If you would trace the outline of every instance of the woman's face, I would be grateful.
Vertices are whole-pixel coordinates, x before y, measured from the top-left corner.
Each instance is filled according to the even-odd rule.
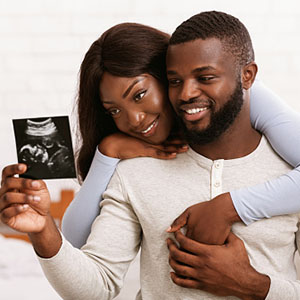
[[[119,130],[129,135],[143,140],[149,143],[155,144],[159,144],[166,140],[170,133],[173,123],[173,112],[168,100],[166,90],[160,82],[152,76],[148,74],[144,74],[134,77],[120,77],[114,76],[107,72],[105,72],[102,77],[100,84],[100,95],[101,101],[104,107],[114,120]]]

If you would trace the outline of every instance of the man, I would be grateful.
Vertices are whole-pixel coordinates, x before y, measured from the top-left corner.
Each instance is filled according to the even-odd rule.
[[[185,208],[213,197],[220,192],[258,183],[287,172],[291,168],[275,154],[263,137],[251,127],[249,117],[249,89],[255,77],[257,69],[248,32],[240,22],[231,16],[222,13],[208,12],[194,17],[179,27],[172,37],[167,59],[167,70],[170,87],[169,96],[185,130],[191,146],[190,150],[171,161],[156,160],[151,158],[139,158],[120,162],[104,196],[101,214],[95,221],[88,242],[81,250],[74,249],[65,239],[60,247],[60,235],[50,218],[41,219],[49,223],[39,235],[31,234],[31,239],[38,254],[42,252],[47,259],[39,258],[48,279],[64,299],[110,299],[118,293],[129,264],[141,246],[141,289],[136,299],[217,299],[221,296],[234,296],[227,299],[287,299],[298,299],[300,295],[293,259],[295,248],[295,234],[299,220],[297,215],[283,216],[257,222],[247,227],[237,222],[224,246],[206,246],[189,239],[180,232],[176,232],[175,236],[180,245],[179,249],[172,239],[173,235],[164,231]],[[15,186],[15,188],[31,188],[23,181],[24,186]],[[169,252],[171,266],[175,272],[170,275],[171,268],[168,263]],[[39,186],[44,193],[40,197],[48,197],[44,188]],[[206,24],[200,28],[194,24]],[[9,207],[5,216],[9,218]],[[198,32],[206,32],[204,37]]]
[[[250,127],[249,114],[249,89],[257,72],[250,38],[246,29],[237,19],[222,13],[214,12],[197,14],[179,26],[171,37],[167,58],[167,71],[169,82],[169,96],[173,106],[179,117],[191,147],[198,153],[212,160],[211,179],[211,198],[220,193],[222,182],[226,190],[229,180],[236,181],[241,177],[242,186],[259,173],[264,172],[268,176],[273,176],[277,172],[260,170],[256,173],[252,167],[247,165],[247,156],[257,153],[257,146],[260,139],[259,134]],[[294,229],[288,229],[290,251],[285,252],[282,247],[287,237],[270,231],[268,221],[273,222],[274,229],[286,228],[284,223],[288,216],[258,222],[248,228],[235,224],[232,231],[244,239],[245,245],[234,234],[230,234],[227,243],[223,246],[208,246],[189,239],[180,232],[176,232],[176,237],[181,249],[170,239],[167,240],[170,251],[170,264],[176,273],[171,273],[172,280],[179,286],[204,290],[219,295],[233,295],[246,299],[286,299],[299,299],[300,288],[298,283],[291,283],[287,279],[296,279],[293,261],[293,233],[298,229],[297,224],[298,216],[294,216]],[[248,175],[236,168],[231,167],[232,175],[226,172],[232,161],[237,164],[244,159],[246,160],[239,166],[247,169]],[[266,148],[259,154],[272,156],[272,150]],[[257,272],[250,264],[248,254],[252,265],[270,277]],[[219,164],[223,164],[223,171],[216,171],[216,167],[220,170]],[[289,273],[286,268],[288,264],[293,271]],[[281,255],[287,255],[288,259],[283,259]],[[253,167],[257,163],[253,157]],[[274,161],[281,160],[275,157]],[[258,149],[262,149],[261,144]]]

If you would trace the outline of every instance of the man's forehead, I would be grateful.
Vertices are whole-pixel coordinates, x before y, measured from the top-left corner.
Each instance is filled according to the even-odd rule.
[[[225,52],[223,43],[220,39],[214,38],[204,39],[198,39],[191,41],[179,44],[169,46],[167,54],[167,70],[176,71],[177,66],[179,68],[191,66],[195,68],[201,67],[202,65],[209,66],[221,66],[228,63],[234,63],[234,56],[226,51]]]

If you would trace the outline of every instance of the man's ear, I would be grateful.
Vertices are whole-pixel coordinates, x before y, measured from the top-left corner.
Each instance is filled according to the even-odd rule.
[[[255,79],[258,69],[257,64],[253,61],[243,67],[242,72],[242,87],[247,90],[251,87]]]

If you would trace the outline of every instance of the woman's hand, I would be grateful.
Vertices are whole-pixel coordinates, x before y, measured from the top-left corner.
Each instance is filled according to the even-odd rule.
[[[167,230],[167,232],[175,232],[184,226],[187,226],[186,236],[192,239],[202,243],[219,245],[224,244],[230,232],[232,224],[235,222],[241,221],[232,203],[231,197],[229,193],[225,193],[216,197],[209,201],[199,203],[189,207],[178,217],[177,217]]]
[[[98,147],[100,152],[105,155],[111,157],[122,159],[126,159],[138,157],[150,157],[162,159],[174,159],[178,153],[182,153],[188,151],[188,146],[183,140],[179,139],[175,139],[166,141],[163,145],[155,145],[147,143],[139,139],[126,135],[122,133],[116,133],[111,135],[104,138],[101,142]]]
[[[15,175],[24,173],[27,168],[25,164],[16,164],[5,167],[2,172],[2,176],[0,192],[0,214],[2,222],[6,224],[13,229],[21,232],[30,233],[36,233],[42,231],[46,225],[46,218],[49,217],[50,205],[50,198],[48,190],[43,180],[34,180],[14,177]]]

